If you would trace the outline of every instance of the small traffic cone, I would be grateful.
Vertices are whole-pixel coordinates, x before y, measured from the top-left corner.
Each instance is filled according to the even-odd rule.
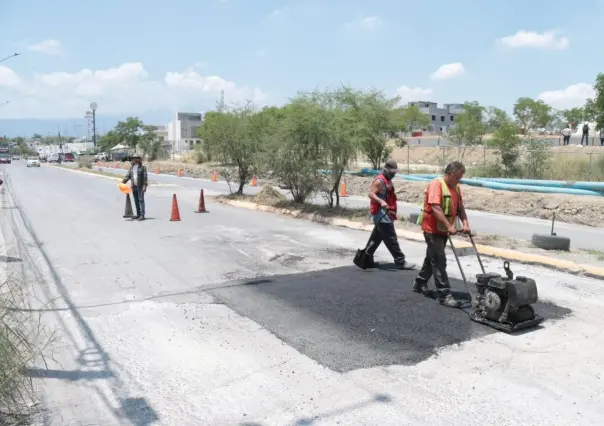
[[[160,168],[156,168],[154,172],[154,173],[159,174],[161,174],[161,172]]]
[[[257,185],[257,180],[256,176],[253,176],[252,178],[251,185],[252,187],[256,187]]]
[[[202,190],[201,188],[199,201],[198,206],[198,210],[194,212],[197,213],[206,213],[210,212],[206,209],[205,205],[204,192],[203,188]]]
[[[126,194],[125,207],[125,211],[123,217],[124,218],[130,218],[134,217],[130,196],[130,194]]]
[[[340,187],[340,197],[348,197],[347,191],[346,184],[344,180],[342,180]]]
[[[172,206],[171,215],[170,221],[179,221],[181,220],[179,210],[176,194],[173,194]]]
[[[182,177],[183,176],[183,172],[182,169],[179,169],[177,173],[178,178],[179,177]]]
[[[215,170],[212,173],[212,182],[217,182],[218,178],[217,180],[217,174]]]

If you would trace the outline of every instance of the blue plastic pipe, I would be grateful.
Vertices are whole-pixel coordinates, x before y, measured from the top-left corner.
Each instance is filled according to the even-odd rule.
[[[481,180],[509,184],[523,185],[540,186],[563,188],[581,189],[602,192],[604,191],[604,182],[599,182],[579,181],[575,182],[571,181],[566,181],[526,179],[517,179],[495,178],[477,178],[475,179]]]

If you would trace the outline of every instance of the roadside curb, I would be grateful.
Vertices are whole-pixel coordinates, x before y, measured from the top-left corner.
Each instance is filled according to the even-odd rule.
[[[515,250],[498,248],[481,244],[476,244],[477,251],[483,255],[521,263],[542,266],[561,271],[588,276],[594,278],[604,280],[604,268],[590,265],[581,264],[571,261],[536,254],[519,252]],[[339,218],[329,218],[318,214],[306,213],[302,211],[263,205],[247,201],[229,200],[222,198],[215,198],[217,202],[251,210],[274,213],[334,226],[343,227],[357,230],[370,231],[374,228],[370,225]],[[396,229],[397,235],[404,239],[419,242],[425,242],[422,233]],[[455,239],[456,248],[472,248],[471,244],[466,241]]]

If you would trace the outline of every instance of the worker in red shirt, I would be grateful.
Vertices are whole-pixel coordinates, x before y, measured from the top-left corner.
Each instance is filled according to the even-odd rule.
[[[399,169],[395,160],[391,159],[386,162],[383,170],[372,183],[369,194],[370,202],[370,213],[375,226],[367,244],[366,252],[373,260],[373,255],[382,241],[391,254],[397,267],[404,270],[414,269],[416,265],[406,260],[405,256],[400,247],[394,224],[397,219],[397,199],[392,180]],[[376,265],[371,259],[370,266]]]
[[[455,227],[456,219],[460,219],[462,223],[462,228],[461,232],[469,234],[470,229],[462,199],[459,183],[465,172],[465,167],[461,162],[455,161],[446,166],[444,175],[433,180],[426,189],[423,209],[418,218],[418,222],[421,226],[427,246],[426,256],[422,267],[414,283],[413,291],[425,294],[428,290],[427,285],[429,279],[433,276],[438,295],[437,300],[441,305],[456,308],[461,304],[452,296],[447,271],[447,261],[445,249],[449,236],[455,235],[458,231]]]

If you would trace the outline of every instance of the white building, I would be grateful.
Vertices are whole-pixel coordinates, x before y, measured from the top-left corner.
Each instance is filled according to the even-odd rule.
[[[201,142],[197,135],[197,130],[201,125],[203,117],[202,113],[197,113],[177,112],[175,115],[173,120],[166,126],[167,134],[167,140],[170,144],[172,148],[172,151],[186,151],[194,149],[194,146]]]
[[[152,127],[155,127],[155,132],[160,139],[161,137],[162,143],[162,149],[168,151],[172,149],[172,144],[169,137],[168,126],[166,125],[155,125]]]
[[[417,101],[419,102],[409,102],[409,104],[418,107],[420,111],[428,116],[430,120],[429,130],[433,132],[440,133],[446,132],[455,122],[455,116],[463,111],[463,104],[444,104],[442,108],[439,108],[437,103],[433,102]]]

